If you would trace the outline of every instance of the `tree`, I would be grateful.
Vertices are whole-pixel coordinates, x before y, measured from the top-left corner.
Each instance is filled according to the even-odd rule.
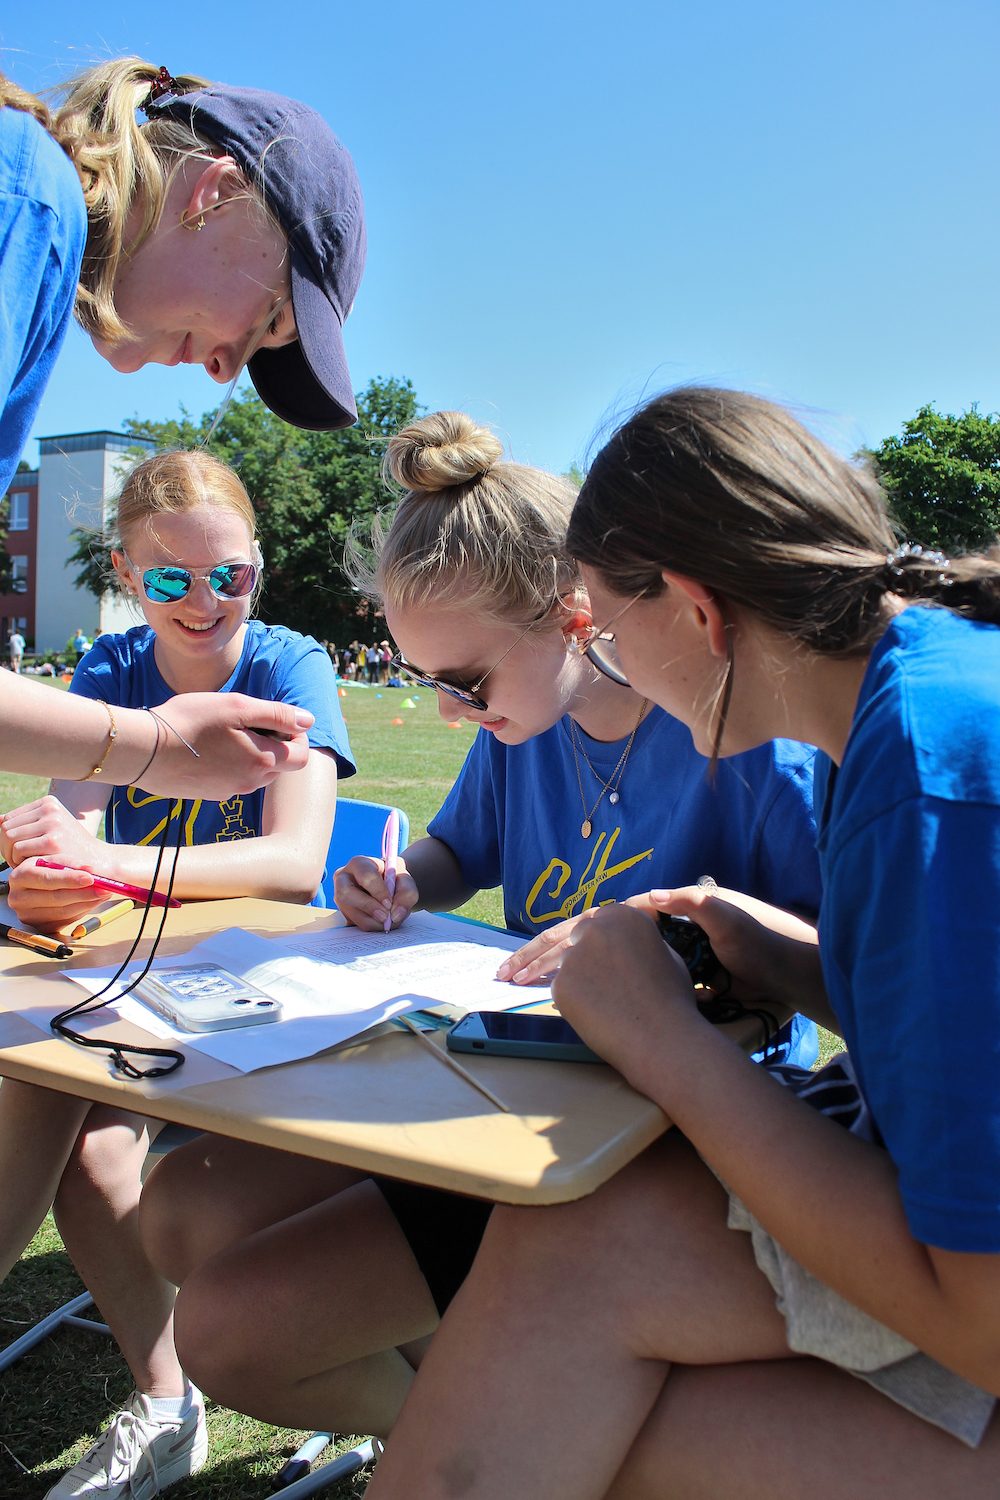
[[[961,416],[940,413],[929,403],[903,425],[902,434],[888,438],[869,455],[889,496],[898,531],[906,539],[939,548],[950,555],[993,545],[1000,530],[1000,416],[981,414],[975,404]]]
[[[274,416],[252,392],[234,399],[209,438],[214,412],[196,421],[182,408],[180,417],[163,422],[140,420],[128,424],[130,432],[153,440],[159,448],[203,446],[238,470],[254,504],[265,565],[265,583],[259,610],[261,618],[325,638],[346,640],[368,628],[373,611],[352,589],[341,566],[344,539],[352,522],[362,522],[388,499],[379,474],[386,438],[413,419],[419,409],[410,380],[374,379],[358,398],[358,425],[332,433],[303,433]],[[83,533],[78,533],[74,554],[78,581],[99,595],[106,587],[107,553]]]

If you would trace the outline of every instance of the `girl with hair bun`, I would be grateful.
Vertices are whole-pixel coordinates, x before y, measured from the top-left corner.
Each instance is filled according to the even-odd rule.
[[[810,917],[816,906],[817,880],[811,812],[812,751],[785,743],[759,747],[709,778],[685,728],[628,687],[603,675],[582,648],[594,633],[590,603],[564,542],[576,491],[565,479],[504,460],[496,435],[461,413],[439,412],[419,420],[389,441],[385,468],[401,495],[389,522],[376,523],[371,546],[356,537],[349,556],[354,581],[383,605],[403,673],[435,692],[443,719],[469,718],[480,729],[455,787],[421,839],[398,861],[395,899],[387,898],[382,861],[357,857],[336,874],[335,895],[340,912],[369,931],[404,922],[414,906],[454,909],[480,888],[502,885],[507,925],[530,940],[501,972],[524,981],[557,967],[571,933],[607,903],[642,897],[711,873],[719,882]],[[177,1343],[187,1369],[217,1400],[269,1420],[384,1435],[392,1425],[421,1348],[472,1262],[491,1205],[220,1139],[172,1152],[152,1173],[143,1195],[142,1228],[151,1257],[181,1289],[177,1306]],[[815,1034],[797,1022],[779,1038],[780,1054],[810,1062],[815,1053]],[[789,914],[789,927],[811,940],[812,928]]]
[[[779,996],[839,1029],[850,1049],[818,1073],[754,1068],[698,1015],[688,975],[638,911],[610,906],[578,930],[553,985],[558,1007],[584,1037],[679,1126],[591,1197],[544,1212],[502,1208],[494,1212],[475,1265],[438,1335],[368,1493],[375,1497],[661,1500],[665,1496],[768,1500],[775,1496],[986,1500],[1000,1491],[1000,564],[1000,550],[954,559],[898,540],[871,475],[832,454],[784,410],[741,392],[695,388],[660,396],[626,422],[595,460],[568,532],[599,621],[611,626],[628,680],[687,723],[698,747],[724,765],[776,732],[819,745],[816,782],[822,888],[818,948],[791,941],[761,907],[752,918],[722,893],[677,889],[665,906],[702,924],[738,995]]]
[[[120,635],[103,634],[77,667],[70,692],[120,708],[141,706],[156,711],[174,693],[196,690],[221,695],[243,692],[305,708],[313,718],[308,766],[262,791],[182,802],[157,797],[135,786],[56,781],[48,796],[0,816],[0,850],[10,865],[9,901],[21,921],[48,932],[72,927],[101,902],[91,872],[145,887],[152,883],[159,844],[180,843],[172,891],[187,900],[241,895],[307,903],[318,897],[333,821],[338,776],[354,772],[329,656],[313,638],[251,618],[263,565],[250,498],[235,472],[204,451],[162,453],[140,464],[127,476],[118,501],[112,559],[119,583],[146,621]],[[149,1140],[145,1117],[6,1079],[0,1089],[0,1180],[4,1205],[0,1276],[11,1268],[52,1203],[63,1241],[132,1368],[137,1392],[91,1451],[50,1490],[51,1498],[149,1493],[194,1472],[205,1457],[204,1408],[176,1360],[171,1329],[173,1289],[160,1280],[142,1252],[137,1227],[140,1175]],[[36,861],[42,855],[70,868],[48,869]]]

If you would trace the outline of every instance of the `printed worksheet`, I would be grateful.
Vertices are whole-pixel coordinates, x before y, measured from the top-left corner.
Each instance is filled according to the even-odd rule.
[[[132,964],[108,992],[107,1003],[81,1031],[107,1026],[109,1008],[160,1037],[173,1039],[244,1072],[308,1056],[343,1042],[398,1014],[443,1005],[458,1016],[470,1010],[507,1009],[548,998],[547,988],[523,988],[495,980],[495,971],[505,954],[523,945],[520,937],[426,913],[414,913],[401,928],[389,934],[367,933],[345,925],[307,934],[264,938],[239,929],[228,929],[199,944],[182,958],[188,965],[214,963],[282,1002],[283,1019],[272,1024],[204,1033],[179,1031],[133,996],[121,992],[140,971]],[[106,986],[116,971],[109,969],[63,970],[64,976],[93,995]],[[152,969],[179,966],[176,955],[153,962]]]

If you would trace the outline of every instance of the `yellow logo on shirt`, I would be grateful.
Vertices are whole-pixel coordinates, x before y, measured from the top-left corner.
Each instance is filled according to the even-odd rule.
[[[571,863],[554,856],[530,888],[525,905],[525,915],[528,920],[539,926],[566,919],[594,906],[601,885],[653,856],[651,848],[613,864],[609,863],[613,850],[622,830],[618,828],[609,835],[602,832],[597,835],[589,860],[576,887],[563,894],[573,875]],[[551,910],[535,910],[536,905],[544,898],[560,903]],[[608,902],[600,902],[596,904],[611,904],[610,897]]]
[[[138,840],[139,847],[159,841],[168,825],[176,822],[180,815],[181,803],[179,799],[167,799],[155,794],[149,794],[136,787],[129,787],[126,794],[129,805],[136,809],[146,809],[157,803],[166,803],[169,809],[150,830]],[[196,799],[189,804],[190,810],[184,824],[181,840],[182,845],[190,846],[195,842],[194,835],[195,821],[202,805],[202,799]]]
[[[127,801],[135,809],[147,809],[157,803],[163,803],[169,808],[150,830],[137,841],[140,847],[159,842],[169,824],[175,824],[180,814],[181,804],[180,799],[166,799],[130,786],[127,792]],[[217,804],[223,819],[223,826],[215,836],[215,842],[235,841],[256,836],[256,828],[245,821],[245,799],[240,795]],[[204,804],[204,799],[195,799],[189,803],[189,810],[184,823],[181,840],[182,845],[190,846],[203,841],[196,839],[195,830],[197,818]],[[171,835],[166,842],[171,843],[175,836]]]

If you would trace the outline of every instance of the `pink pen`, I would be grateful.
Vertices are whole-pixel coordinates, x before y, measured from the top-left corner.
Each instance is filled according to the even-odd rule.
[[[384,863],[384,880],[391,905],[395,893],[396,879],[396,869],[395,864],[399,851],[399,816],[397,810],[392,809],[387,817],[382,840],[382,855]],[[391,909],[384,922],[384,931],[387,935],[392,929]]]
[[[150,906],[176,908],[181,906],[181,902],[175,898],[165,896],[141,887],[84,871],[83,873],[91,874],[94,888],[100,890],[128,897],[138,904],[144,905],[148,902]],[[41,857],[36,862],[39,867],[57,870],[71,870],[77,868]]]

